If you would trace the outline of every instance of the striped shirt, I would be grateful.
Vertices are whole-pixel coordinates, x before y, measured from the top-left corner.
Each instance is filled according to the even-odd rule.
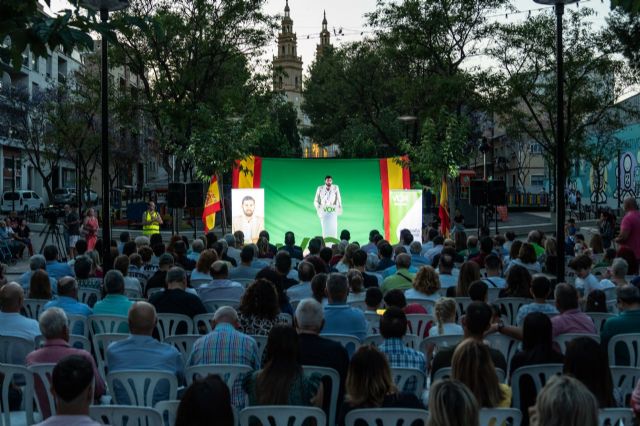
[[[257,344],[253,338],[236,330],[233,326],[227,323],[218,323],[213,331],[197,340],[194,344],[191,354],[187,363],[188,366],[208,364],[238,364],[247,365],[258,371],[260,367]],[[235,407],[244,407],[244,394],[242,390],[242,378],[239,378],[234,384],[232,391],[232,402]]]

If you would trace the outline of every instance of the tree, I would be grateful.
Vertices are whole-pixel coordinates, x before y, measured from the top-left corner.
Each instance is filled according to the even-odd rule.
[[[608,30],[610,38],[611,44],[627,58],[633,67],[640,70],[640,11],[630,9],[626,10],[621,7],[615,7],[607,18]],[[636,5],[640,5],[640,1],[636,1]]]
[[[488,47],[487,52],[497,63],[497,68],[487,81],[491,82],[484,91],[506,128],[507,134],[527,138],[540,144],[545,152],[547,161],[553,165],[556,142],[555,17],[549,13],[532,17],[522,23],[500,25],[493,44]],[[568,155],[564,167],[568,170],[570,159],[584,154],[590,129],[597,127],[604,120],[614,120],[621,115],[612,112],[625,109],[629,114],[634,113],[617,102],[639,78],[611,49],[604,34],[593,30],[587,19],[594,12],[586,7],[575,11],[569,11],[564,33],[566,50],[565,55],[564,101],[565,109],[565,144]],[[618,121],[608,125],[621,127],[623,123]]]

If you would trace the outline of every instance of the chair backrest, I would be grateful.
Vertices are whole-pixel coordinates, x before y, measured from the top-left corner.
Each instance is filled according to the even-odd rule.
[[[128,275],[129,277],[137,279],[143,289],[146,285],[148,278],[147,274],[143,272],[133,271],[128,271]]]
[[[281,323],[285,323],[290,326],[294,325],[293,324],[293,318],[291,314],[287,313],[279,313],[276,318],[276,321]]]
[[[190,282],[191,287],[195,289],[196,289],[203,285],[207,284],[213,280],[211,279],[206,279],[202,278],[204,279],[192,279]]]
[[[180,335],[168,336],[164,338],[163,342],[171,345],[177,348],[182,356],[184,362],[186,363],[192,351],[194,345],[197,340],[203,336],[196,334],[184,334]]]
[[[109,345],[114,342],[127,339],[130,335],[121,333],[107,333],[103,334],[98,334],[93,336],[92,339],[95,357],[97,362],[97,367],[102,378],[106,377],[107,368],[108,368],[106,361],[106,352]]]
[[[427,386],[427,378],[426,373],[418,369],[410,368],[392,368],[392,375],[394,382],[399,390],[407,389],[407,383],[415,384],[411,389],[419,400]]]
[[[317,426],[326,424],[326,415],[321,409],[314,407],[290,406],[271,406],[254,406],[243,409],[239,414],[239,421],[240,425],[285,426],[302,426],[307,419],[314,419]]]
[[[70,334],[69,337],[69,345],[75,348],[79,349],[83,349],[89,352],[91,352],[91,344],[88,338],[84,336],[80,335]]]
[[[454,346],[458,344],[464,337],[463,335],[445,335],[441,336],[434,336],[423,339],[419,346],[419,350],[425,354],[425,357],[428,357],[428,347],[433,344],[436,348],[441,347],[445,347]]]
[[[125,291],[125,296],[130,299],[140,299],[142,295],[141,293],[142,292],[137,289],[125,288],[124,293]]]
[[[25,424],[30,425],[34,424],[33,407],[33,403],[28,403],[24,404],[25,409],[24,413],[26,422],[18,422],[17,416],[12,416],[10,409],[10,390],[13,384],[17,382],[21,384],[22,394],[23,401],[33,401],[33,375],[27,368],[21,365],[16,365],[5,363],[0,363],[0,375],[5,378],[0,382],[1,387],[0,396],[1,403],[0,407],[1,413],[0,424],[7,426],[11,426],[12,417],[19,424]]]
[[[193,317],[194,329],[194,333],[198,333],[202,334],[202,330],[205,330],[204,334],[208,333],[212,331],[211,321],[214,317],[214,313],[207,313],[203,314],[199,314]]]
[[[513,357],[518,351],[521,342],[508,336],[498,333],[493,333],[484,337],[489,346],[501,352],[503,355],[507,363],[507,371],[510,371],[510,363]]]
[[[608,319],[615,316],[615,315],[611,313],[591,312],[586,312],[586,316],[587,315],[593,320],[595,327],[598,332],[601,332],[607,319]]]
[[[480,421],[479,426],[507,425],[508,424],[512,426],[520,426],[522,419],[522,414],[520,410],[516,408],[482,408],[479,413]]]
[[[124,316],[108,315],[91,315],[88,320],[90,325],[90,331],[92,335],[112,333],[121,333],[128,332],[128,318]]]
[[[25,364],[26,355],[35,349],[35,344],[32,340],[11,336],[0,336],[0,363],[21,365]]]
[[[29,366],[28,369],[33,376],[34,392],[43,391],[47,398],[47,408],[42,405],[45,401],[35,397],[38,409],[38,410],[44,418],[45,411],[51,415],[56,415],[56,407],[55,400],[50,390],[52,381],[52,376],[53,370],[56,364],[54,363],[48,363],[44,364],[37,364]]]
[[[640,377],[640,368],[631,367],[611,366],[610,368],[612,379],[614,389],[618,389],[621,395],[625,407],[630,407],[630,399],[637,381]]]
[[[605,293],[606,299],[607,300],[616,300],[617,302],[617,292],[616,294],[617,287],[610,287],[603,290],[601,290]]]
[[[180,401],[181,400],[169,400],[165,401],[160,401],[155,405],[154,409],[159,412],[163,419],[165,426],[174,426]],[[167,420],[165,423],[165,414]]]
[[[609,340],[607,349],[609,360],[609,365],[616,365],[616,351],[620,351],[620,349],[625,349],[629,356],[630,367],[640,367],[640,334],[636,333],[630,333],[628,334],[621,334],[615,335]]]
[[[267,339],[268,341],[268,336],[255,335],[251,335],[251,336],[256,342],[258,350],[258,359],[261,360],[263,359],[263,355],[266,347]]]
[[[458,318],[465,314],[467,308],[471,303],[472,301],[470,297],[455,297],[456,305],[456,313]]]
[[[410,298],[406,300],[407,304],[408,305],[413,304],[417,304],[421,306],[426,310],[429,315],[434,315],[435,309],[435,302],[431,300],[423,299],[416,299]]]
[[[101,291],[98,289],[86,287],[78,287],[78,298],[79,302],[84,303],[92,307],[97,301],[101,300]]]
[[[336,419],[338,404],[340,378],[339,373],[334,369],[326,367],[310,366],[303,366],[304,373],[309,374],[316,373],[321,374],[323,378],[328,377],[331,382],[329,413],[328,425],[332,425],[336,424]]]
[[[163,292],[166,290],[162,287],[153,287],[147,290],[147,298],[150,299],[153,294]]]
[[[81,335],[87,338],[89,337],[89,331],[88,318],[83,315],[79,315],[67,314],[69,322],[69,328],[70,332],[77,335]]]
[[[434,381],[450,378],[452,374],[452,367],[445,367],[439,369],[434,372],[432,383],[436,382]],[[500,383],[506,383],[506,374],[504,370],[497,368],[495,370],[497,378]]]
[[[152,408],[126,405],[106,405],[102,406],[91,406],[89,410],[89,414],[91,418],[103,424],[118,426],[122,425],[141,426],[155,426],[162,425],[163,421],[161,414],[156,410]]]
[[[421,340],[418,336],[411,334],[405,334],[402,339],[405,346],[412,349],[418,350],[419,345]],[[362,341],[362,345],[372,345],[377,346],[381,345],[384,341],[383,335],[378,334],[372,334],[374,335],[369,335]]]
[[[418,336],[422,337],[426,334],[428,325],[429,323],[434,321],[433,315],[427,314],[408,314],[406,316],[408,324],[408,333]]]
[[[166,337],[170,336],[177,335],[178,327],[183,331],[183,334],[193,334],[193,321],[189,316],[181,314],[159,313],[157,317],[156,331],[157,329],[161,341],[164,341]]]
[[[495,302],[499,297],[499,294],[502,289],[501,288],[493,287],[489,287],[488,290],[488,302],[491,303]]]
[[[38,320],[40,314],[44,305],[51,301],[47,299],[33,299],[25,298],[23,304],[23,308],[27,317],[33,319]]]
[[[369,326],[369,333],[372,333],[372,330],[375,330],[375,332],[379,332],[380,322],[381,316],[379,315],[375,312],[369,311],[365,311],[364,314]]]
[[[514,371],[511,380],[511,384],[513,392],[512,406],[521,410],[529,408],[527,407],[521,407],[520,394],[520,381],[522,377],[526,376],[530,377],[534,385],[535,390],[534,394],[538,394],[545,384],[548,378],[557,374],[562,374],[563,364],[537,364],[518,368]]]
[[[496,299],[495,303],[499,305],[502,311],[506,312],[507,318],[510,325],[516,325],[517,313],[521,306],[532,302],[532,299],[524,298],[520,298],[509,297],[505,298],[500,298]]]
[[[608,299],[610,300],[606,300],[607,313],[608,312],[614,314],[618,314],[619,312],[617,301],[616,299]]]
[[[158,387],[164,383],[168,384],[168,399],[177,400],[177,393],[178,383],[175,373],[168,371],[146,370],[124,370],[120,371],[107,373],[107,384],[117,404],[123,402],[118,400],[118,392],[114,392],[117,386],[123,388],[129,401],[129,405],[149,407],[152,407],[154,403],[154,393]]]
[[[427,426],[428,411],[419,409],[395,408],[367,408],[365,409],[358,409],[348,412],[345,418],[345,426],[355,426],[359,420],[364,422],[369,425],[386,426],[396,426],[401,419],[404,425],[413,425],[417,421],[422,421],[422,425]]]
[[[615,426],[624,424],[625,426],[634,424],[634,414],[632,410],[628,408],[608,408],[604,409],[600,409],[599,412],[598,426]]]
[[[351,335],[337,334],[321,334],[321,338],[322,337],[332,340],[341,344],[347,351],[350,357],[361,345],[360,340],[356,337]]]
[[[240,300],[222,299],[210,299],[202,302],[206,308],[208,312],[213,313],[219,308],[225,306],[229,306],[237,310],[240,304]]]
[[[243,378],[247,374],[251,373],[253,370],[250,366],[239,364],[204,364],[187,367],[185,371],[185,376],[187,385],[191,385],[197,378],[204,377],[210,374],[218,374],[231,390],[233,386],[236,381]]]
[[[592,339],[598,343],[600,343],[600,336],[596,334],[582,333],[566,333],[558,335],[554,338],[555,342],[557,342],[560,348],[562,354],[565,354],[567,347],[568,343],[577,338],[583,337],[587,337]]]

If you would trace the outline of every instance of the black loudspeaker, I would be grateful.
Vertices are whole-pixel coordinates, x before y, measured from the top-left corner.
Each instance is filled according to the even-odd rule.
[[[474,206],[482,206],[487,205],[487,182],[483,180],[470,180],[470,204]]]
[[[168,187],[167,200],[167,204],[169,208],[174,209],[185,208],[185,183],[169,183]]]
[[[495,206],[499,206],[507,204],[506,195],[506,182],[502,180],[495,180],[488,183],[488,201],[489,205]]]
[[[193,182],[186,185],[186,204],[187,208],[203,208],[204,204],[204,184],[201,182]]]

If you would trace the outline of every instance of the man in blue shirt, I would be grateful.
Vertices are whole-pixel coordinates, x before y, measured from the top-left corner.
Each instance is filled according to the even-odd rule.
[[[65,276],[70,276],[75,277],[75,274],[71,267],[68,264],[59,262],[58,257],[59,253],[55,245],[47,245],[43,251],[44,256],[46,260],[46,270],[50,277],[57,280]]]
[[[152,337],[157,321],[155,308],[147,302],[137,302],[131,308],[128,316],[130,335],[127,339],[112,343],[106,350],[106,360],[110,373],[125,370],[149,370],[170,372],[176,375],[179,384],[184,383],[184,365],[182,357],[176,348],[170,345],[159,342]],[[175,395],[169,395],[168,385],[160,381],[154,392],[153,403],[175,398]],[[121,386],[115,386],[114,393],[116,404],[131,404],[126,392]]]
[[[78,293],[78,285],[76,280],[72,277],[64,277],[59,281],[58,289],[59,293],[58,298],[52,300],[45,304],[43,309],[45,310],[54,307],[61,308],[67,315],[80,315],[86,317],[92,314],[91,308],[87,305],[78,301],[77,297]],[[72,334],[83,335],[84,333],[84,328],[82,323],[76,323],[71,331]]]
[[[121,272],[117,270],[109,270],[104,278],[103,283],[106,295],[102,300],[97,302],[94,307],[94,315],[106,315],[127,316],[133,303],[124,295],[125,285],[124,278]]]
[[[331,273],[327,281],[327,288],[328,304],[324,309],[325,323],[321,333],[332,334],[341,334],[352,335],[362,340],[366,337],[367,331],[367,323],[363,311],[351,307],[346,303],[348,295],[348,284],[346,276],[336,273]]]
[[[39,254],[37,254],[30,257],[29,264],[30,270],[25,272],[20,276],[18,280],[19,283],[23,288],[26,294],[30,286],[30,280],[33,273],[38,270],[42,270],[46,271],[46,260],[44,256]],[[52,289],[53,294],[57,294],[57,281],[50,276],[49,278]]]

